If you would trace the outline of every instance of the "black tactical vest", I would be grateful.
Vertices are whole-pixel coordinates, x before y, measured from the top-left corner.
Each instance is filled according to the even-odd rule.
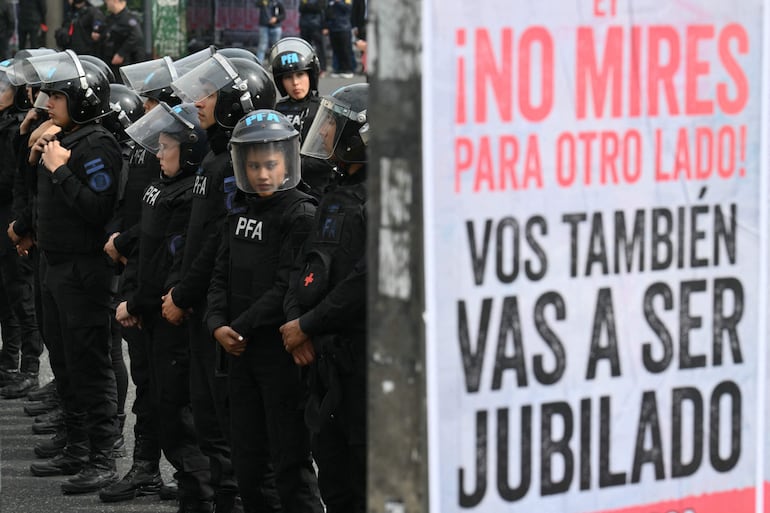
[[[278,268],[283,264],[279,259],[285,238],[296,217],[303,212],[303,203],[311,203],[315,200],[294,188],[266,198],[251,198],[239,203],[228,215],[228,233],[230,253],[230,264],[229,294],[230,318],[235,319],[257,299],[274,285]]]

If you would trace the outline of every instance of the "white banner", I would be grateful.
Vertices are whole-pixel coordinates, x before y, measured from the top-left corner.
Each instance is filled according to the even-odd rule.
[[[769,90],[763,83],[766,11],[763,0],[598,0],[581,2],[504,0],[425,0],[423,89],[430,498],[432,513],[509,511],[547,513],[643,512],[748,513],[762,508],[764,402],[766,287],[766,192],[764,128]]]

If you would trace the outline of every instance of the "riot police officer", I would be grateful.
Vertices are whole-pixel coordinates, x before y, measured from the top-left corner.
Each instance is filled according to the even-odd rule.
[[[190,104],[182,104],[172,107],[162,103],[126,130],[138,144],[157,154],[162,172],[160,178],[148,186],[143,195],[138,261],[138,284],[132,295],[117,307],[116,317],[124,327],[142,325],[151,374],[151,391],[158,405],[161,449],[177,471],[175,475],[179,485],[180,511],[206,513],[213,509],[213,491],[210,485],[209,461],[198,446],[190,409],[188,340],[186,326],[172,325],[161,317],[161,296],[172,286],[177,277],[171,270],[178,267],[185,248],[184,236],[190,212],[195,174],[208,148],[206,135],[197,121],[196,109]]]
[[[0,319],[3,337],[0,361],[0,396],[7,398],[21,398],[38,385],[39,358],[43,348],[42,339],[39,332],[35,310],[33,268],[31,259],[18,254],[10,238],[3,237],[0,244]],[[0,215],[7,225],[13,218],[12,212],[13,190],[16,179],[18,162],[16,158],[18,151],[17,145],[20,125],[30,104],[26,97],[25,87],[13,86],[7,73],[12,61],[4,61],[0,66],[0,152],[4,157],[0,165]]]
[[[159,469],[161,452],[160,435],[160,418],[157,399],[151,388],[151,371],[150,356],[144,334],[138,327],[121,327],[123,337],[128,343],[132,376],[136,393],[132,410],[135,415],[133,462],[131,468],[118,483],[99,491],[101,501],[114,502],[133,499],[138,495],[146,495],[158,492],[163,485]],[[161,176],[160,163],[155,154],[140,144],[134,144],[128,159],[128,171],[122,183],[122,190],[111,229],[112,234],[105,246],[105,251],[117,262],[125,262],[119,286],[120,295],[124,298],[133,296],[137,288],[138,244],[143,195],[147,187]],[[169,57],[123,66],[119,69],[123,80],[135,93],[144,96],[143,109],[147,114],[163,102],[172,107],[179,104],[180,100],[172,91],[170,83],[179,73],[210,55],[210,51],[186,57],[174,63]]]
[[[145,110],[148,111],[162,101],[171,106],[181,103],[180,99],[176,96],[171,87],[172,81],[196,67],[214,53],[213,46],[174,61],[168,56],[148,61],[141,62],[134,64],[121,66],[120,73],[122,80],[126,85],[145,98]]]
[[[318,93],[318,83],[320,72],[319,60],[311,45],[301,38],[288,37],[280,40],[271,48],[269,56],[270,67],[277,89],[283,97],[276,106],[276,110],[284,114],[299,132],[301,142],[305,138],[320,104]],[[332,175],[332,168],[326,161],[302,155],[302,181],[308,186],[301,189],[319,199]]]
[[[321,512],[322,508],[310,454],[309,439],[301,408],[304,395],[299,369],[283,348],[278,328],[283,322],[283,304],[289,271],[310,229],[315,208],[313,198],[295,189],[300,180],[299,134],[284,116],[273,110],[259,110],[249,114],[236,125],[230,143],[235,179],[239,191],[228,214],[208,296],[207,326],[209,330],[228,353],[228,382],[230,402],[233,461],[241,491],[245,511],[259,511],[260,501],[258,490],[269,467],[261,442],[267,440],[283,511],[287,513]]]
[[[101,251],[105,240],[105,227],[113,211],[121,165],[121,150],[114,138],[97,120],[110,113],[108,79],[92,64],[80,61],[72,51],[65,51],[54,55],[31,58],[29,62],[43,80],[41,91],[48,95],[47,106],[50,119],[62,130],[55,136],[42,136],[32,149],[32,158],[40,157],[37,173],[37,244],[41,251],[40,272],[43,309],[43,329],[50,353],[50,360],[64,408],[67,433],[67,444],[62,454],[45,463],[32,463],[31,470],[34,475],[77,474],[60,485],[64,493],[79,493],[95,491],[117,480],[112,451],[117,435],[115,378],[110,359],[110,285],[113,272],[112,264]]]
[[[302,147],[303,154],[333,161],[341,174],[327,189],[314,218],[314,225],[288,289],[285,307],[289,321],[280,328],[286,349],[300,365],[310,365],[310,396],[306,410],[306,420],[313,434],[312,442],[313,454],[318,466],[320,491],[328,513],[363,513],[366,508],[366,247],[366,147],[368,142],[369,126],[366,114],[368,84],[357,84],[339,89],[324,99]]]
[[[202,449],[210,458],[214,476],[219,478],[219,483],[213,483],[217,491],[217,511],[231,511],[235,504],[238,488],[233,471],[228,437],[230,416],[227,406],[227,383],[215,367],[217,359],[217,345],[203,324],[203,315],[206,309],[206,296],[221,235],[221,227],[236,190],[236,185],[229,162],[227,146],[232,131],[239,119],[246,113],[259,108],[273,108],[275,104],[275,86],[267,73],[254,59],[228,58],[219,52],[171,84],[179,97],[195,103],[201,125],[208,132],[210,151],[203,162],[193,190],[193,207],[186,235],[187,242],[179,283],[164,297],[163,314],[170,322],[180,322],[189,311],[191,366],[191,390],[196,427]],[[279,506],[273,483],[263,484],[265,511],[277,511]]]

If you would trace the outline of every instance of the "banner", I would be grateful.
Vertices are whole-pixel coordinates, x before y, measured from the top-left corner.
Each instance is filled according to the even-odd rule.
[[[767,85],[763,85],[766,5],[762,0],[590,0],[582,2],[503,0],[425,0],[423,16],[423,98],[427,357],[431,512],[644,513],[759,513],[764,504],[766,387],[767,201]]]
[[[156,0],[153,4],[153,36],[155,57],[169,56],[175,59],[185,56],[187,52],[186,5],[186,0]]]

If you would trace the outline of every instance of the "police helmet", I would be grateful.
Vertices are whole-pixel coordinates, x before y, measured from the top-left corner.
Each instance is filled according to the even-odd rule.
[[[166,57],[137,63],[120,67],[120,72],[123,82],[140,95],[161,102],[165,102],[172,106],[181,102],[171,91],[170,84],[173,79],[177,78],[177,74],[170,57]]]
[[[111,68],[106,62],[99,58],[95,56],[88,54],[78,54],[78,58],[83,62],[90,62],[100,70],[107,78],[110,83],[117,83],[116,78]]]
[[[125,131],[131,124],[139,119],[144,113],[142,99],[133,90],[122,84],[110,84],[110,105],[111,111],[102,121],[103,125],[113,134],[119,143],[124,143],[130,140]]]
[[[266,196],[278,191],[294,188],[299,183],[301,176],[299,145],[299,134],[289,120],[283,115],[273,110],[261,109],[248,114],[235,125],[230,141],[230,151],[237,188],[246,193]]]
[[[214,111],[216,123],[230,131],[241,117],[253,110],[274,108],[276,103],[276,92],[275,87],[269,75],[260,65],[255,62],[239,58],[226,58],[219,51],[187,74],[174,81],[171,85],[175,92],[186,102],[195,103],[217,92],[217,100]]]
[[[245,59],[251,61],[255,63],[261,64],[258,59],[256,55],[252,52],[244,48],[232,47],[227,47],[229,48],[217,49],[215,53],[219,53],[229,59],[236,58],[240,58]]]
[[[26,93],[26,88],[23,86],[17,86],[13,84],[9,75],[12,71],[12,61],[11,59],[0,62],[0,111],[13,110],[22,111],[26,111],[32,106]]]
[[[193,104],[185,103],[174,106],[161,102],[159,106],[147,113],[125,130],[127,135],[137,143],[154,154],[158,154],[161,148],[159,138],[163,134],[169,136],[178,142],[180,146],[180,156],[179,163],[182,174],[190,174],[196,172],[208,150],[208,142],[206,132],[201,127],[198,119],[197,110]]]
[[[171,82],[191,70],[204,61],[215,52],[212,46],[175,61],[167,56],[158,59],[122,66],[120,72],[123,82],[133,89],[142,96],[172,105],[181,104],[181,99],[176,96],[170,86]]]
[[[307,71],[310,81],[310,91],[317,91],[320,72],[320,65],[319,60],[312,46],[303,39],[296,37],[287,37],[278,41],[271,49],[268,58],[270,68],[275,84],[282,96],[287,95],[282,79],[283,75],[300,71]]]
[[[93,63],[81,61],[73,51],[68,50],[51,55],[46,55],[28,59],[41,81],[41,91],[47,94],[51,92],[58,92],[66,96],[68,113],[72,122],[76,124],[84,124],[107,115],[110,111],[109,100],[110,91],[108,78]]]
[[[366,149],[369,139],[369,124],[367,116],[368,94],[368,84],[363,83],[344,86],[335,91],[331,96],[322,98],[320,106],[302,146],[301,153],[306,156],[345,163],[363,163],[367,161]]]

